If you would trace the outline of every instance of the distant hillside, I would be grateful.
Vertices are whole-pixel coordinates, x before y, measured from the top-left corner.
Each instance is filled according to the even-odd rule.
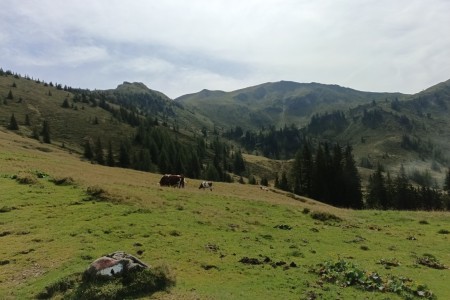
[[[115,158],[119,159],[123,147],[132,149],[131,158],[134,166],[142,167],[142,160],[152,160],[147,169],[156,171],[156,167],[162,160],[168,170],[177,164],[176,170],[191,170],[193,166],[183,165],[177,160],[181,152],[184,161],[194,161],[195,167],[210,175],[216,173],[210,166],[213,161],[219,173],[233,170],[235,155],[241,148],[245,154],[263,155],[273,159],[292,159],[304,139],[310,139],[313,143],[328,142],[352,145],[356,161],[365,179],[379,163],[387,170],[396,173],[402,164],[409,173],[429,171],[436,183],[440,186],[444,175],[443,171],[450,163],[450,118],[448,112],[450,105],[450,81],[443,82],[414,95],[364,92],[338,86],[315,83],[300,83],[285,81],[263,84],[230,92],[204,90],[172,100],[161,92],[152,90],[142,83],[123,82],[114,89],[89,91],[41,81],[0,69],[0,125],[7,128],[13,115],[19,128],[16,132],[24,136],[42,139],[44,121],[49,124],[52,143],[83,155],[87,141],[93,146],[100,138],[106,156],[107,146],[111,142]],[[269,161],[266,168],[259,163],[247,161],[249,168],[244,175],[264,176],[272,180],[278,171],[274,169]],[[151,129],[155,125],[165,130],[164,134]],[[163,143],[162,139],[171,139],[171,143]],[[283,169],[289,169],[283,162]]]
[[[128,124],[117,119],[108,111],[98,106],[99,102],[86,91],[69,91],[67,87],[62,88],[59,84],[48,83],[21,77],[17,75],[2,75],[0,79],[0,125],[7,126],[13,113],[19,128],[16,132],[29,137],[40,135],[44,121],[48,122],[50,130],[50,135],[52,143],[61,145],[73,151],[82,153],[84,144],[87,139],[96,139],[100,136],[105,144],[110,140],[117,147],[120,140],[133,134],[134,129]],[[11,93],[12,97],[7,97]]]
[[[202,113],[209,117],[216,125],[227,127],[238,125],[246,129],[258,129],[272,125],[278,127],[294,124],[298,126],[305,126],[314,114],[322,112],[338,110],[347,110],[358,105],[386,99],[400,99],[407,96],[397,93],[379,93],[363,92],[335,85],[328,85],[316,83],[299,83],[287,81],[281,81],[272,83],[267,83],[230,92],[204,90],[200,92],[179,97],[175,101]]]
[[[0,126],[27,137],[36,139],[43,143],[57,145],[71,152],[79,153],[80,158],[97,164],[164,173],[183,174],[191,178],[204,178],[217,181],[231,180],[229,173],[233,171],[231,160],[232,153],[231,148],[212,134],[209,140],[205,140],[213,128],[206,117],[186,109],[160,92],[151,90],[141,83],[123,83],[115,89],[103,91],[99,90],[94,91],[78,89],[33,79],[27,76],[23,77],[10,71],[3,71],[0,67]],[[214,160],[214,165],[209,164]]]
[[[310,138],[317,143],[327,141],[332,143],[338,142],[342,145],[349,144],[353,146],[355,158],[360,167],[372,169],[381,163],[385,169],[395,174],[403,164],[409,174],[426,173],[440,186],[444,175],[443,171],[450,163],[450,118],[448,112],[450,105],[450,81],[443,82],[415,95],[408,95],[396,93],[374,93],[358,91],[334,85],[326,85],[315,83],[282,82],[268,83],[231,92],[205,90],[175,99],[186,107],[201,112],[209,117],[213,123],[244,146],[249,153],[261,153],[276,158],[284,153],[288,154],[287,158],[293,158],[292,145],[299,145],[303,136]],[[294,124],[298,129],[292,128],[289,124]]]

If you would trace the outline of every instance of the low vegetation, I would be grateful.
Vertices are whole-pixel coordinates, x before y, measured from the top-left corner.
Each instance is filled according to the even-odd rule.
[[[43,291],[37,294],[36,298],[41,299],[48,299],[56,297],[62,297],[65,299],[84,299],[88,300],[101,299],[126,299],[137,298],[151,295],[156,292],[161,291],[167,291],[175,285],[175,279],[166,266],[162,266],[152,269],[146,269],[131,271],[115,276],[103,276],[92,278],[84,276],[81,274],[76,274],[60,279],[54,283],[45,287]]]
[[[38,142],[0,131],[0,183],[2,190],[0,221],[0,244],[9,246],[0,248],[0,299],[22,299],[51,296],[56,299],[66,295],[77,295],[81,290],[113,297],[141,297],[149,299],[322,299],[326,298],[363,299],[368,297],[398,299],[433,297],[445,299],[450,297],[447,280],[448,269],[434,267],[450,265],[447,235],[438,232],[450,226],[448,214],[443,212],[430,212],[362,210],[358,211],[339,209],[305,198],[300,201],[283,192],[264,191],[257,186],[234,183],[216,183],[213,193],[198,190],[199,181],[190,178],[185,189],[158,187],[160,175],[87,163],[53,145],[49,145],[50,153],[37,150]],[[148,277],[142,276],[143,286],[137,288],[142,294],[133,294],[121,280],[105,282],[98,286],[86,285],[80,275],[96,257],[119,249],[131,253],[153,266],[166,266],[169,270],[166,283],[146,291]],[[339,262],[344,261],[347,269],[361,275],[343,287],[341,280],[325,280],[319,272],[310,272]],[[34,177],[36,184],[20,184],[15,178],[24,174]],[[333,268],[336,278],[348,275]],[[61,181],[75,184],[54,184]]]
[[[330,262],[328,261],[311,270],[318,275],[321,280],[338,285],[342,287],[349,287],[353,286],[359,289],[370,292],[389,293],[395,293],[405,299],[436,299],[436,297],[433,293],[427,286],[415,284],[412,279],[402,276],[388,276],[386,279],[376,272],[366,271],[353,263],[344,260],[340,260],[336,262]]]

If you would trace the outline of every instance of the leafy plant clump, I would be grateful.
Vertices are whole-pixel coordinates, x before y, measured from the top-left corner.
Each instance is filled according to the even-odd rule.
[[[51,181],[56,185],[73,185],[75,183],[72,177],[63,177],[61,178],[53,178]]]
[[[311,272],[318,274],[322,280],[343,287],[353,286],[366,291],[389,293],[395,293],[406,299],[422,298],[423,299],[436,299],[435,295],[424,285],[416,285],[411,279],[401,276],[388,276],[388,278],[382,278],[377,272],[368,272],[361,269],[356,265],[351,262],[348,262],[344,260],[340,260],[336,262],[331,262],[329,261],[318,265],[317,268],[313,268]]]
[[[382,265],[387,269],[391,269],[389,268],[394,267],[400,266],[400,263],[397,258],[387,259],[382,258],[378,263]]]
[[[422,265],[427,266],[431,268],[438,269],[447,269],[447,266],[439,262],[437,258],[431,254],[425,254],[421,257],[417,258],[417,263]]]
[[[62,296],[63,299],[132,299],[150,295],[158,291],[168,290],[175,285],[175,280],[168,268],[163,266],[152,269],[132,270],[120,275],[87,277],[80,274],[76,274],[62,279],[46,287],[44,291],[38,294],[35,298],[42,299],[48,299],[57,296]]]
[[[38,182],[36,176],[32,174],[21,174],[19,175],[13,176],[13,180],[14,179],[20,184],[27,184],[32,185],[37,183]]]

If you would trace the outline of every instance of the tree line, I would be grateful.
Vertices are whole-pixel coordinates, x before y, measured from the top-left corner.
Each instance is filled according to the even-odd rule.
[[[352,152],[352,147],[349,145],[343,147],[338,144],[320,143],[314,151],[311,143],[304,143],[302,147],[296,154],[291,170],[281,174],[281,178],[276,178],[275,186],[284,190],[292,192],[299,195],[304,195],[335,206],[358,209],[363,208],[363,203],[360,177],[356,167]]]
[[[360,177],[353,156],[351,146],[342,147],[338,144],[332,145],[325,143],[319,144],[314,151],[310,143],[304,143],[301,149],[296,153],[294,161],[290,170],[282,172],[280,176],[276,176],[275,186],[286,191],[309,197],[334,206],[357,209],[365,208],[369,209],[420,210],[450,210],[450,168],[448,169],[442,191],[436,186],[432,187],[425,181],[413,186],[402,165],[397,176],[393,179],[389,173],[384,174],[382,166],[378,165],[377,170],[370,176],[366,194],[363,198]]]
[[[440,191],[437,187],[432,187],[427,184],[420,184],[416,186],[411,184],[403,166],[401,166],[398,175],[393,179],[388,171],[385,176],[382,166],[378,165],[377,170],[369,177],[368,191],[366,199],[366,207],[378,209],[415,210],[450,210],[450,199],[448,195],[450,188],[450,168],[448,170],[444,184],[444,192]]]
[[[218,136],[213,137],[209,142],[202,136],[195,137],[191,140],[187,140],[176,132],[164,126],[157,125],[152,119],[142,122],[136,129],[134,137],[120,141],[118,149],[114,149],[110,140],[106,150],[99,136],[96,140],[86,139],[84,145],[84,157],[94,162],[104,165],[135,169],[143,171],[158,172],[164,174],[182,174],[191,178],[202,178],[217,181],[232,181],[231,173],[241,174],[246,170],[241,151],[235,149],[228,144],[220,140]]]

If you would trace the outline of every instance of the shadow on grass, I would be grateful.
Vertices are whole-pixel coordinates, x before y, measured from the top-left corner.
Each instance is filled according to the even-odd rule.
[[[58,281],[48,286],[40,293],[35,297],[38,299],[47,299],[61,295],[63,299],[127,299],[148,296],[159,291],[166,291],[176,284],[175,279],[166,266],[161,266],[153,269],[134,270],[122,273],[115,276],[89,276],[80,273],[69,276]]]

